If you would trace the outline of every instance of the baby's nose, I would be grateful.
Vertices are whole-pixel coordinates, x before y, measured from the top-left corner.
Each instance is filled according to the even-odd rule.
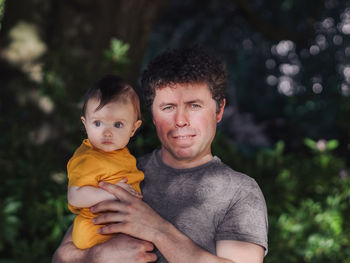
[[[108,128],[104,130],[103,135],[107,137],[111,137],[112,135],[112,133],[110,129]]]

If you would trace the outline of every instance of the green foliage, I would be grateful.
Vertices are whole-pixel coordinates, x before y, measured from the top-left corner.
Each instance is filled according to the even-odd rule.
[[[20,208],[21,210],[21,202],[10,197],[6,198],[8,199],[5,199],[1,206],[0,223],[0,230],[2,234],[3,232],[3,240],[0,240],[0,250],[4,249],[6,243],[10,243],[14,245],[17,237],[18,235],[18,229],[20,225],[20,221],[18,217],[18,212]]]
[[[2,20],[4,12],[5,0],[0,0],[0,29],[1,31]]]
[[[234,168],[247,173],[258,181],[265,195],[268,208],[270,229],[269,234],[269,253],[264,262],[269,263],[280,262],[280,261],[293,263],[306,262],[349,262],[350,248],[349,244],[350,224],[347,219],[350,213],[350,178],[346,169],[345,160],[337,156],[335,150],[338,144],[338,140],[321,141],[322,143],[316,142],[310,139],[305,139],[306,148],[300,153],[285,152],[283,142],[278,142],[273,149],[263,149],[251,156],[240,156],[232,150],[228,150],[227,142],[222,135],[216,140],[215,149],[219,156],[224,156],[223,160]]]
[[[111,63],[116,72],[121,73],[125,72],[126,66],[129,65],[130,61],[127,56],[127,53],[130,47],[130,45],[118,39],[114,38],[112,38],[110,42],[110,47],[109,49],[105,51],[105,56],[108,62]]]
[[[321,152],[330,151],[335,149],[339,146],[339,142],[336,140],[328,140],[330,141],[321,140],[317,142],[309,138],[305,138],[304,142],[306,146],[307,146],[312,150],[316,152]]]

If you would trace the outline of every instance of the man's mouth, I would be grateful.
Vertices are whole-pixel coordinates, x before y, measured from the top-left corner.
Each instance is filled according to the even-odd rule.
[[[174,138],[182,140],[188,139],[194,137],[194,135],[182,135],[180,136],[174,136]]]
[[[179,141],[179,142],[183,141],[184,142],[189,142],[196,137],[197,133],[196,131],[187,127],[183,128],[174,130],[171,131],[171,137],[175,140]]]
[[[112,141],[103,141],[102,144],[107,145],[109,145],[113,143]]]

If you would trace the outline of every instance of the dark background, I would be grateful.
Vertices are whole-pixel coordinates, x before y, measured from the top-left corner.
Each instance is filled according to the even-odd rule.
[[[269,211],[269,253],[265,259],[266,263],[281,262],[350,262],[350,212],[349,145],[350,129],[348,119],[350,111],[350,1],[332,0],[200,0],[100,0],[0,0],[0,169],[1,173],[0,196],[0,262],[50,262],[53,253],[73,219],[66,206],[66,163],[85,135],[80,122],[80,108],[83,94],[95,79],[106,73],[119,74],[126,78],[139,90],[139,75],[149,60],[167,48],[175,48],[198,44],[214,52],[226,62],[229,73],[226,110],[213,146],[213,152],[234,169],[245,173],[256,179],[264,193]],[[143,127],[128,146],[137,157],[159,146],[149,111],[143,107]]]

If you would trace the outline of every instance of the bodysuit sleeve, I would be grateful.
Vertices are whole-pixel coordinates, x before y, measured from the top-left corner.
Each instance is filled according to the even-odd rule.
[[[243,182],[240,186],[237,192],[233,194],[229,207],[218,227],[216,234],[216,240],[233,240],[249,242],[259,245],[265,248],[265,255],[267,252],[267,244],[268,224],[266,204],[262,193],[258,185],[253,178],[250,179]]]
[[[83,186],[88,185],[93,186],[97,186],[100,178],[105,175],[109,171],[106,171],[107,168],[103,166],[97,157],[87,154],[86,154],[78,157],[74,157],[68,162],[67,167],[68,177],[69,181],[68,183],[68,187],[73,186]]]

